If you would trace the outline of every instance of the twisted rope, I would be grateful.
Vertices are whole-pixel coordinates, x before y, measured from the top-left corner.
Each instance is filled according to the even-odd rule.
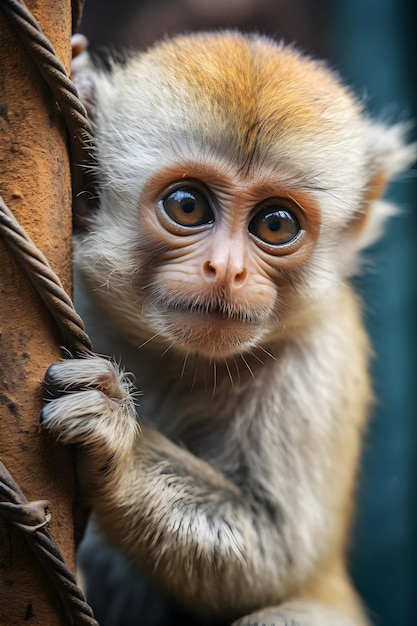
[[[61,600],[67,619],[75,626],[99,626],[76,581],[74,576],[65,563],[62,555],[48,534],[45,528],[50,518],[49,503],[44,501],[29,502],[2,463],[0,461],[0,514],[23,533],[26,540],[42,565]],[[87,153],[86,148],[91,140],[92,130],[84,107],[78,98],[76,88],[66,75],[65,68],[57,58],[53,47],[43,34],[38,24],[21,0],[0,0],[0,7],[9,18],[18,35],[36,63],[55,100],[59,104],[72,144],[72,159],[81,164]],[[0,197],[0,233],[32,282],[59,327],[65,343],[74,354],[89,354],[93,348],[81,319],[76,312],[70,299],[44,256],[37,248]]]
[[[46,258],[33,242],[25,230],[21,227],[0,195],[0,233],[33,284],[58,326],[65,343],[72,354],[90,354],[92,350],[92,344],[85,330],[84,324],[75,310],[71,299],[66,293],[61,282],[50,266]]]
[[[72,146],[72,158],[74,162],[81,163],[85,158],[87,145],[91,140],[93,131],[84,106],[80,100],[75,86],[67,76],[65,68],[58,58],[52,45],[43,33],[39,25],[22,0],[0,0],[0,6],[9,19],[17,34],[28,51],[48,86],[53,97],[59,105],[69,134]]]
[[[74,575],[66,566],[62,555],[49,536],[45,528],[50,519],[49,506],[48,501],[40,501],[28,502],[26,498],[3,464],[0,461],[0,514],[23,533],[26,540],[45,570],[51,582],[55,588],[62,602],[66,615],[74,626],[98,626],[98,622],[94,618],[92,610],[87,604],[83,593],[77,585]]]

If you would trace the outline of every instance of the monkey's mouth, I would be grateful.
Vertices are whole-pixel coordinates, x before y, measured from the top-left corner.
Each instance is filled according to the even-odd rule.
[[[221,301],[217,302],[198,302],[177,301],[166,303],[164,308],[167,314],[181,314],[197,318],[202,321],[205,317],[207,321],[211,319],[215,320],[245,324],[257,324],[261,322],[261,318],[260,314]]]
[[[177,298],[160,302],[160,310],[163,314],[164,333],[170,341],[174,340],[176,345],[187,352],[194,352],[209,358],[221,358],[240,353],[256,344],[263,332],[264,326],[262,313],[219,299],[207,301],[189,301]]]

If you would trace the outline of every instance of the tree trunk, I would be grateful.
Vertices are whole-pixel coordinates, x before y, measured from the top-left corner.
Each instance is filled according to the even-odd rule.
[[[49,531],[69,567],[74,567],[74,534],[72,513],[73,491],[73,469],[71,452],[50,443],[38,430],[38,415],[42,405],[42,379],[48,366],[61,358],[60,341],[56,328],[40,299],[21,269],[0,238],[0,458],[29,500],[46,499],[50,501],[52,517]],[[0,8],[0,193],[17,218],[47,258],[69,293],[71,289],[71,197],[70,174],[65,132],[60,113],[38,71]],[[0,519],[0,625],[25,623],[56,626],[67,622],[62,613],[54,590],[20,533]],[[68,69],[70,60],[71,0],[25,0],[28,6],[55,48],[58,56]]]

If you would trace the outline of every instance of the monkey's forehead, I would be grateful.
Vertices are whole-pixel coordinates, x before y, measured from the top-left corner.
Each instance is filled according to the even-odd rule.
[[[291,48],[262,37],[227,33],[201,34],[168,40],[131,60],[123,69],[116,70],[111,78],[113,90],[102,84],[101,108],[105,124],[112,115],[110,126],[131,145],[135,141],[139,150],[145,141],[147,153],[164,154],[173,161],[176,156],[191,159],[218,153],[232,160],[240,171],[260,163],[279,167],[284,161],[313,178],[321,175],[318,185],[326,186],[326,173],[333,184],[346,183],[346,176],[354,170],[357,176],[361,169],[361,151],[365,155],[361,105],[325,65],[302,55]]]
[[[191,101],[200,113],[223,115],[224,119],[233,126],[241,125],[246,128],[253,123],[269,124],[282,132],[286,130],[307,133],[326,130],[328,126],[346,122],[348,111],[354,122],[361,114],[361,107],[348,89],[340,82],[339,77],[324,64],[301,54],[293,48],[259,36],[245,36],[237,33],[196,34],[168,40],[154,47],[147,53],[138,56],[127,68],[126,78],[134,87],[135,75],[152,83],[166,93],[168,89],[177,102],[187,93],[187,100]]]
[[[157,45],[146,54],[136,57],[140,73],[148,74],[153,81],[161,79],[175,90],[183,89],[201,105],[202,110],[223,112],[228,120],[248,123],[253,121],[274,122],[284,128],[314,131],[318,121],[324,122],[328,119],[336,123],[340,114],[345,118],[346,110],[350,109],[355,116],[361,113],[361,107],[351,93],[341,82],[338,76],[323,63],[303,55],[292,47],[261,36],[224,32],[223,33],[197,34],[165,41]],[[136,68],[134,61],[131,66],[134,73]]]

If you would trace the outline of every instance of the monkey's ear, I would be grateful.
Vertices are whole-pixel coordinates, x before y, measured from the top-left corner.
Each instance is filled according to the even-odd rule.
[[[74,34],[71,39],[72,54],[71,69],[71,78],[77,89],[80,98],[84,105],[91,120],[94,120],[95,100],[93,70],[89,53],[87,51],[88,45],[88,41],[86,37],[80,34]]]
[[[415,160],[417,155],[417,143],[407,144],[406,135],[410,128],[408,124],[397,124],[390,126],[377,122],[369,121],[367,129],[368,163],[369,180],[362,207],[351,226],[351,231],[356,240],[356,248],[360,250],[372,244],[380,237],[385,222],[388,217],[396,213],[396,208],[387,201],[381,200],[389,182],[395,178],[399,173],[406,171]]]
[[[71,78],[77,89],[80,98],[86,108],[88,116],[94,122],[95,104],[95,89],[93,73],[90,57],[87,51],[88,45],[87,39],[82,34],[75,34],[71,39],[72,52],[71,73]],[[81,164],[77,163],[72,163],[73,193],[73,224],[75,229],[83,229],[87,226],[89,217],[96,208],[97,204],[95,199],[97,195],[95,191],[95,182],[93,174],[93,169],[88,167],[88,163]]]

